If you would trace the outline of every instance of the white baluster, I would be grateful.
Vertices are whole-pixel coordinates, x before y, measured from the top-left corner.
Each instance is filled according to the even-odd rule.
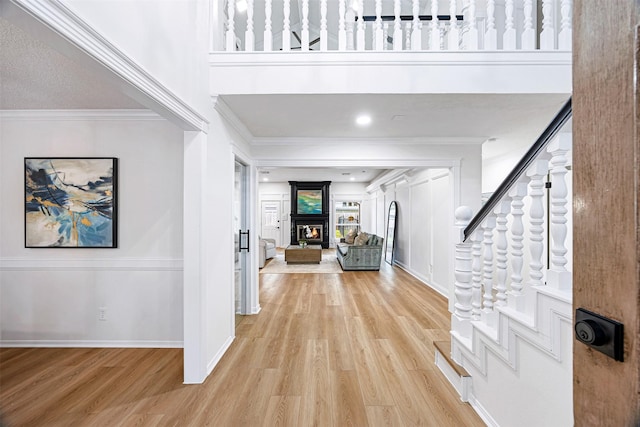
[[[561,30],[559,34],[558,47],[561,50],[572,50],[572,9],[571,0],[561,0]]]
[[[321,0],[320,7],[321,14],[320,29],[320,51],[327,51],[328,47],[328,43],[327,20],[327,0]]]
[[[345,15],[346,24],[347,46],[347,50],[354,50],[355,48],[354,42],[355,26],[355,14],[352,8],[349,7]]]
[[[422,49],[421,44],[421,37],[422,39],[421,30],[421,23],[419,19],[419,0],[413,0],[412,10],[413,14],[412,28],[411,39],[411,50],[418,51]]]
[[[471,266],[472,262],[471,257],[471,244],[464,241],[463,232],[472,217],[472,212],[470,208],[466,206],[461,206],[455,211],[457,239],[455,247],[455,274],[454,293],[455,297],[454,308],[454,313],[452,317],[452,330],[465,337],[471,337],[472,297],[471,273],[472,271]]]
[[[544,179],[548,172],[548,162],[545,160],[536,160],[528,170],[527,175],[530,179],[530,189],[529,193],[531,197],[530,220],[530,251],[531,255],[530,264],[530,282],[531,286],[538,286],[543,285],[542,258],[543,251],[544,231],[543,225],[544,221],[544,205],[543,201],[544,193]]]
[[[339,4],[338,11],[339,15],[338,32],[338,51],[345,51],[347,47],[346,36],[345,13],[346,11],[345,0],[339,0]]]
[[[365,51],[365,24],[363,16],[364,8],[364,0],[360,0],[358,3],[357,14],[358,14],[357,27],[357,32],[356,36],[357,40],[356,46],[358,51]]]
[[[382,23],[382,0],[375,0],[375,9],[376,17],[374,35],[374,49],[378,51],[383,50],[383,45],[384,41]]]
[[[533,11],[533,0],[524,0],[523,10],[524,12],[524,24],[522,38],[522,50],[534,50],[536,46],[535,47],[536,39],[535,41],[536,35],[533,26],[533,19],[532,15]]]
[[[389,34],[389,23],[385,21],[384,23],[383,21],[383,50],[389,50],[388,46]]]
[[[505,27],[505,31],[503,35],[503,50],[516,50],[516,31],[514,25],[514,0],[506,0],[505,5],[505,12],[506,18]]]
[[[516,182],[509,192],[509,196],[511,199],[511,212],[513,219],[511,226],[512,245],[511,258],[512,264],[511,287],[508,300],[510,306],[520,312],[523,312],[525,308],[522,296],[523,284],[522,270],[523,264],[523,253],[524,227],[522,218],[524,214],[523,208],[524,206],[523,198],[527,195],[527,184],[524,182]]]
[[[543,16],[542,23],[542,30],[540,36],[540,50],[553,50],[555,47],[555,31],[553,23],[552,8],[552,0],[542,0],[542,12]]]
[[[265,19],[264,42],[264,51],[272,51],[272,0],[265,0]]]
[[[227,8],[228,20],[228,25],[226,35],[226,51],[235,51],[236,46],[235,39],[235,24],[234,20],[235,8],[235,0],[228,0]]]
[[[507,275],[507,250],[508,246],[506,233],[507,231],[507,216],[510,210],[510,204],[508,200],[503,200],[497,204],[494,210],[497,225],[496,228],[497,233],[496,250],[496,279],[497,277],[496,286],[497,293],[496,296],[496,306],[504,306],[507,302],[507,297],[506,293],[507,289],[506,283]]]
[[[412,23],[408,21],[405,25],[405,50],[412,50],[411,46],[412,28]]]
[[[483,313],[489,313],[493,311],[493,297],[492,293],[493,287],[493,233],[496,223],[496,218],[491,213],[484,221],[482,226],[484,234],[483,244],[484,248],[483,255],[483,285],[484,289],[483,300]]]
[[[550,226],[552,249],[551,264],[547,279],[547,284],[558,289],[570,290],[572,285],[571,273],[566,268],[567,260],[566,255],[568,251],[565,245],[565,241],[567,234],[567,197],[568,193],[566,181],[567,169],[567,159],[566,155],[572,148],[571,136],[566,134],[560,134],[549,144],[547,151],[553,155],[550,161],[551,173],[551,222]]]
[[[290,22],[290,0],[284,0],[283,13],[283,22],[282,45],[282,51],[290,51],[291,46],[291,42],[290,37],[291,39]]]
[[[455,51],[459,50],[459,31],[457,17],[456,18],[457,10],[457,0],[450,0],[450,12],[449,10],[450,18],[450,26],[448,36],[448,50],[452,50]]]
[[[309,0],[302,0],[302,20],[301,43],[301,51],[309,51]]]
[[[438,18],[438,0],[431,0],[431,11],[432,19],[431,23],[430,44],[430,50],[440,50],[440,22]]]
[[[495,25],[495,0],[487,0],[487,29],[485,33],[484,46],[484,50],[497,50],[497,33]]]
[[[476,0],[468,0],[469,2],[467,12],[468,29],[464,37],[465,49],[470,50],[478,50],[478,31],[476,19]]]
[[[472,316],[473,320],[480,320],[482,309],[482,250],[483,230],[479,228],[473,232],[471,237],[472,243],[472,255],[473,259],[472,266]]]
[[[400,17],[401,9],[400,0],[394,0],[394,21],[393,44],[393,50],[398,51],[402,50],[403,37],[402,36],[402,25]]]
[[[254,0],[247,0],[247,28],[245,32],[245,51],[254,51],[254,22],[253,18],[254,12]]]

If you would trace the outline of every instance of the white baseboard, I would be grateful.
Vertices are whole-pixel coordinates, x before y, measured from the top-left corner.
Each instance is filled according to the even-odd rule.
[[[485,423],[489,427],[500,427],[496,420],[492,418],[488,411],[487,411],[479,401],[478,402],[473,394],[474,393],[470,393],[468,402],[478,415]]]
[[[0,347],[5,348],[17,347],[24,348],[28,347],[39,348],[51,348],[55,347],[64,348],[183,348],[183,341],[102,341],[80,340],[0,340]]]
[[[235,339],[235,335],[234,335],[227,338],[225,342],[212,359],[207,365],[207,370],[206,377],[211,373],[222,357],[226,352],[229,348]]]
[[[420,274],[401,262],[395,261],[394,265],[396,265],[409,274],[422,282],[429,287],[437,292],[443,296],[448,300],[449,296],[438,284],[432,281]]]

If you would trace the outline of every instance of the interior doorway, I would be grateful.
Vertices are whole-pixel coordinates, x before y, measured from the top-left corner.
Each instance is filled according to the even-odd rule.
[[[248,167],[236,159],[235,163],[234,184],[234,228],[235,234],[234,243],[234,295],[236,319],[236,328],[243,318],[242,315],[247,313],[246,309],[248,296],[249,273],[249,259],[250,241],[249,216]]]
[[[282,247],[281,218],[281,201],[263,200],[261,204],[261,238],[267,238],[274,239],[276,243],[276,247]]]

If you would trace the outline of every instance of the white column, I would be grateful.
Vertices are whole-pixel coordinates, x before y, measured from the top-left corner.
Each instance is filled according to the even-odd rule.
[[[511,189],[508,194],[511,199],[511,212],[513,220],[511,226],[511,238],[512,242],[511,258],[512,264],[511,289],[508,294],[508,302],[510,306],[520,312],[523,312],[525,308],[523,294],[523,283],[522,270],[523,266],[524,230],[523,217],[524,213],[523,209],[524,205],[523,199],[527,194],[527,184],[524,182],[517,182]]]
[[[284,0],[283,11],[283,22],[282,45],[282,51],[290,51],[291,44],[290,37],[291,39],[290,22],[290,0]]]
[[[449,10],[450,18],[450,26],[448,36],[448,50],[452,50],[455,51],[459,50],[459,35],[460,33],[456,16],[457,12],[457,0],[450,0],[450,12]]]
[[[265,0],[265,19],[264,42],[264,51],[272,51],[272,0]]]
[[[320,51],[327,51],[328,45],[327,19],[327,0],[321,0],[320,7],[321,16],[320,27]]]
[[[235,39],[235,24],[234,20],[235,8],[235,0],[228,0],[227,8],[228,20],[228,24],[225,38],[226,40],[226,51],[235,51],[236,46]]]
[[[464,337],[471,338],[471,332],[472,293],[471,276],[471,244],[464,241],[463,232],[473,215],[471,209],[466,206],[460,206],[455,212],[456,245],[455,262],[455,275],[454,292],[455,296],[454,307],[454,311],[451,324],[452,330]]]
[[[464,45],[466,50],[478,50],[478,32],[476,18],[476,0],[469,0],[467,11],[465,15],[466,19],[468,22],[468,29],[466,33],[463,38],[464,40]]]
[[[431,23],[430,40],[430,50],[440,50],[440,29],[439,27],[440,23],[438,17],[438,0],[431,0],[431,11],[432,19]]]
[[[302,19],[301,42],[301,51],[309,51],[309,0],[302,0]]]
[[[524,16],[524,21],[522,39],[522,50],[534,50],[536,47],[536,34],[533,27],[533,0],[524,0],[523,8]]]
[[[419,18],[419,0],[413,0],[412,8],[413,16],[412,26],[411,41],[411,50],[418,51],[422,49],[421,44],[421,37],[422,39],[421,30],[421,24]]]
[[[551,173],[551,223],[550,227],[551,241],[551,265],[548,274],[547,285],[564,290],[570,290],[572,285],[571,273],[566,268],[567,260],[566,255],[568,251],[565,245],[567,233],[567,197],[568,193],[567,186],[567,159],[566,155],[572,148],[571,134],[559,134],[549,145],[547,150],[552,156],[550,161]]]
[[[483,232],[482,228],[477,228],[472,234],[471,238],[472,244],[472,256],[473,260],[472,263],[472,316],[473,320],[480,320],[482,309],[482,248]]]
[[[485,33],[484,42],[484,50],[497,50],[497,33],[495,25],[495,0],[487,0],[487,29]]]
[[[254,0],[247,0],[247,28],[245,32],[245,51],[254,51],[254,21],[253,17],[254,13]]]
[[[542,12],[543,16],[542,23],[542,30],[540,36],[540,50],[551,50],[555,49],[555,30],[553,22],[552,7],[552,0],[542,0]]]
[[[530,189],[529,193],[531,198],[530,219],[530,244],[529,242],[531,256],[530,261],[530,282],[531,286],[538,286],[543,285],[543,265],[542,261],[544,234],[544,230],[543,226],[544,220],[544,180],[548,171],[548,162],[545,160],[536,160],[527,171],[527,175],[530,179],[529,185]]]
[[[507,250],[508,246],[506,233],[507,231],[507,216],[510,211],[510,205],[509,201],[505,199],[498,203],[494,210],[497,225],[496,228],[497,233],[496,248],[496,288],[497,292],[496,297],[496,306],[503,306],[507,304],[507,287],[506,283],[507,275]]]
[[[347,49],[346,33],[345,16],[346,11],[345,0],[339,0],[338,11],[339,16],[338,29],[338,51],[346,51]]]
[[[384,43],[382,23],[382,0],[375,0],[375,9],[376,17],[374,35],[374,50],[381,51],[384,49]]]
[[[503,50],[516,50],[516,31],[514,25],[514,0],[506,0],[505,3],[505,31],[503,35]]]
[[[394,21],[393,44],[393,51],[401,51],[403,42],[402,31],[402,24],[400,18],[401,9],[400,0],[394,0]]]
[[[559,34],[558,47],[561,50],[572,50],[572,7],[571,0],[561,0],[561,29]]]
[[[357,40],[356,47],[358,51],[365,51],[365,23],[363,18],[364,4],[363,6],[364,0],[360,0],[358,3],[357,13],[358,17],[357,24],[357,32],[356,36]]]

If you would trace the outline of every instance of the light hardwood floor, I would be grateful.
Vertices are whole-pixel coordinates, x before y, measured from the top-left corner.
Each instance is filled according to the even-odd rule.
[[[435,367],[433,341],[448,339],[450,322],[445,299],[399,269],[386,266],[379,272],[346,272],[342,274],[261,274],[261,314],[243,318],[236,329],[237,339],[203,385],[182,385],[182,351],[178,349],[0,349],[0,408],[7,426],[151,426],[155,425],[186,426],[478,426],[484,425],[469,405],[461,402],[451,386]]]

